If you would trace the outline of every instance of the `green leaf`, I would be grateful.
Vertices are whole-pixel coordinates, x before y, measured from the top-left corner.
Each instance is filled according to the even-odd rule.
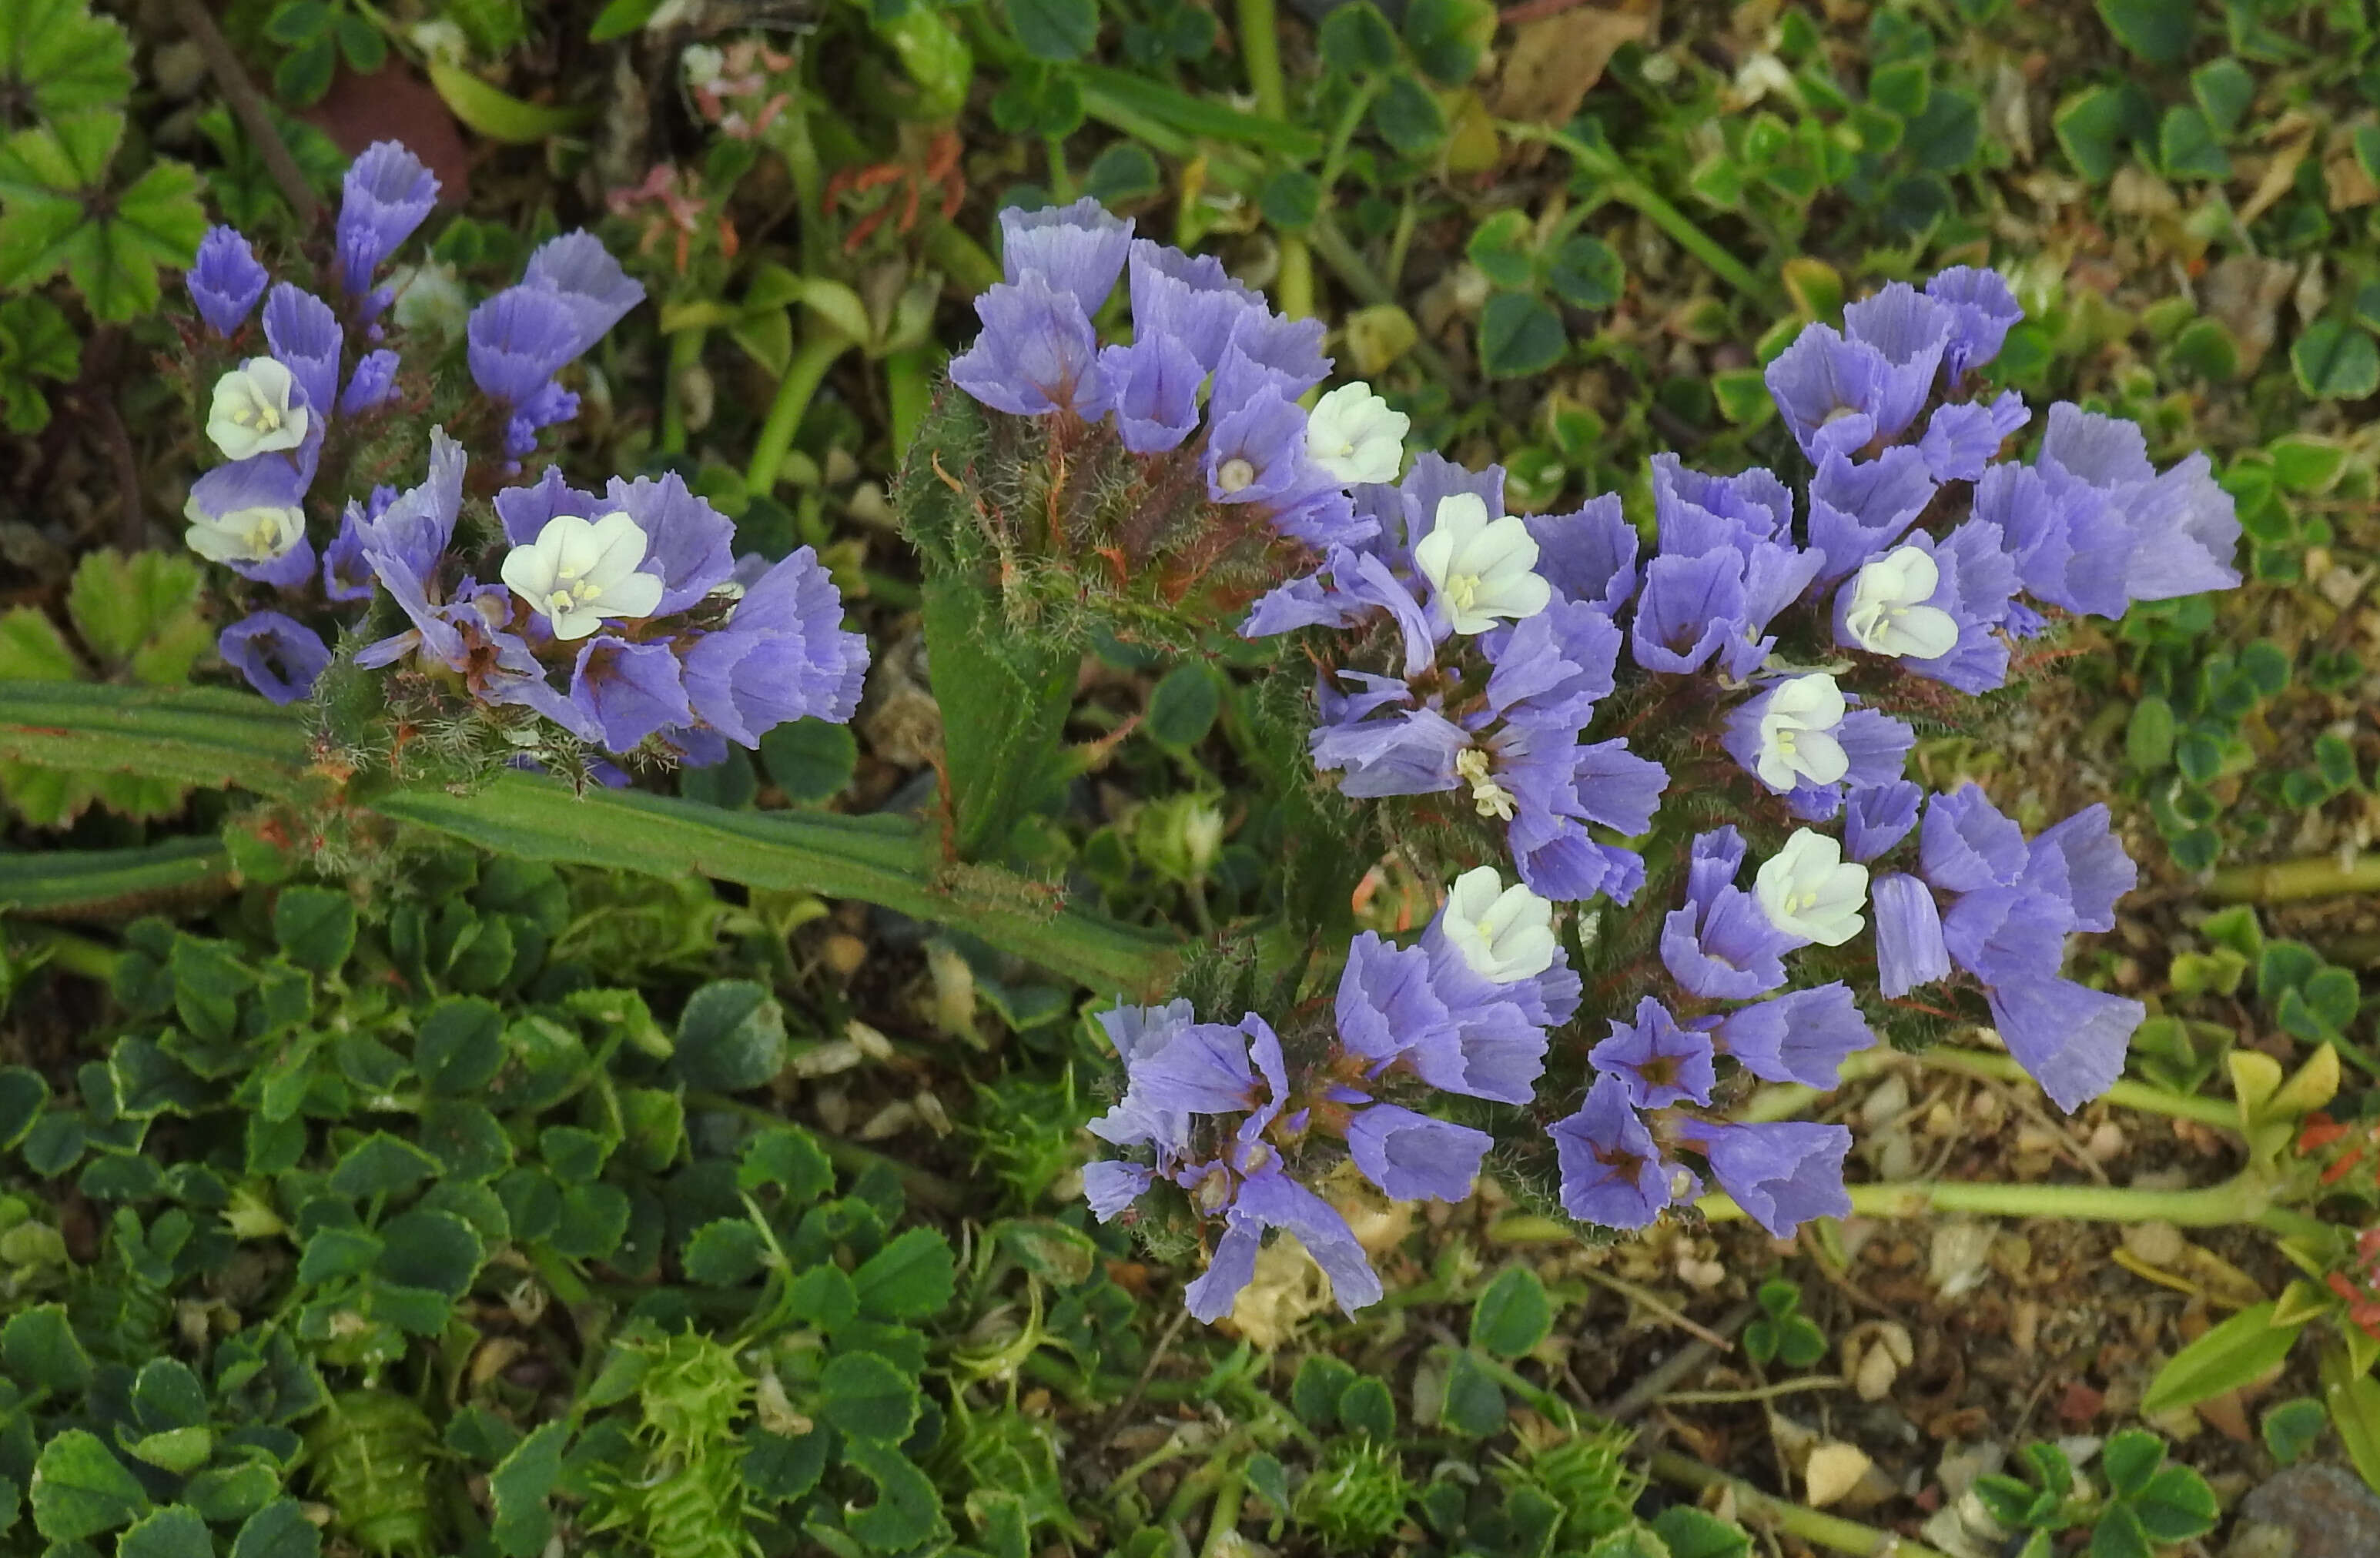
[[[369,76],[378,72],[386,58],[386,42],[379,30],[360,16],[342,11],[334,30],[339,49],[349,68],[359,75]]]
[[[81,373],[80,338],[64,313],[45,296],[30,295],[0,301],[0,395],[7,398],[9,427],[19,432],[37,432],[47,422],[48,402],[32,381],[37,377],[70,383]]]
[[[750,1191],[771,1187],[781,1190],[788,1202],[798,1204],[812,1201],[833,1187],[833,1171],[830,1161],[808,1132],[795,1126],[780,1126],[761,1130],[744,1141],[735,1181],[739,1190]]]
[[[786,1306],[794,1317],[804,1323],[832,1331],[848,1324],[858,1314],[859,1298],[849,1274],[831,1262],[822,1262],[801,1272],[787,1286]]]
[[[2194,26],[2195,0],[2097,0],[2098,12],[2113,36],[2131,53],[2154,65],[2177,64],[2189,51]]]
[[[490,1529],[499,1550],[510,1558],[536,1558],[544,1552],[553,1534],[554,1521],[547,1502],[562,1473],[564,1449],[571,1430],[567,1420],[543,1423],[514,1447],[489,1477],[489,1486],[495,1512]]]
[[[117,1558],[213,1558],[213,1547],[203,1519],[195,1510],[178,1504],[158,1510],[137,1523],[119,1539],[115,1551]]]
[[[263,29],[266,38],[285,46],[293,47],[321,35],[330,28],[334,16],[333,8],[322,0],[284,0],[266,18]]]
[[[1395,151],[1407,158],[1420,158],[1433,153],[1448,133],[1444,113],[1429,91],[1412,76],[1401,73],[1392,77],[1372,109],[1372,125]]]
[[[895,1443],[907,1436],[916,1421],[921,1400],[916,1383],[881,1357],[865,1351],[840,1354],[829,1362],[820,1376],[821,1415],[836,1428],[853,1438]]]
[[[262,1507],[246,1520],[232,1545],[230,1558],[316,1558],[321,1551],[321,1530],[306,1517],[304,1506],[294,1499],[280,1499]]]
[[[710,1222],[696,1229],[686,1239],[679,1260],[688,1280],[706,1286],[731,1287],[746,1283],[764,1269],[769,1250],[760,1230],[745,1218],[725,1218]]]
[[[67,1320],[63,1306],[49,1304],[20,1310],[0,1326],[0,1362],[12,1379],[33,1390],[45,1390],[69,1399],[88,1388],[92,1376],[92,1363]]]
[[[678,1024],[671,1067],[688,1087],[714,1091],[738,1091],[760,1086],[774,1078],[786,1063],[786,1037],[782,1009],[762,984],[748,981],[715,981],[698,989],[687,1002]]]
[[[1029,56],[1050,63],[1071,63],[1089,54],[1097,42],[1099,21],[1095,0],[1008,0],[1007,7],[1011,28]]]
[[[1551,1330],[1552,1304],[1534,1269],[1515,1264],[1500,1273],[1480,1294],[1475,1303],[1470,1328],[1470,1342],[1498,1357],[1509,1359],[1522,1356],[1543,1342]]]
[[[1205,664],[1194,661],[1175,667],[1160,681],[1150,695],[1145,727],[1151,739],[1171,752],[1183,755],[1206,738],[1220,710],[1221,690],[1217,675]]]
[[[2196,1470],[2187,1466],[2170,1465],[2156,1472],[2143,1490],[2129,1500],[2150,1540],[2160,1545],[2183,1541],[2213,1530],[2221,1512],[2212,1489]]]
[[[284,888],[273,904],[273,922],[275,940],[291,961],[318,973],[330,974],[344,965],[353,948],[358,925],[354,902],[348,893],[322,888],[293,887]]]
[[[1080,652],[1066,645],[1026,642],[1000,624],[996,607],[977,579],[958,577],[929,567],[924,593],[925,625],[937,699],[943,712],[945,756],[957,816],[956,845],[963,859],[1000,852],[1018,819],[1054,789],[1060,742],[1080,669]]]
[[[952,1300],[955,1285],[955,1263],[950,1246],[941,1233],[929,1228],[912,1228],[897,1236],[851,1274],[861,1307],[871,1315],[891,1320],[918,1320],[937,1313]]]
[[[1466,256],[1496,286],[1514,289],[1526,287],[1534,277],[1534,226],[1524,211],[1509,209],[1492,213],[1475,229],[1466,247]]]
[[[36,607],[19,606],[0,616],[0,678],[25,680],[73,681],[88,674],[67,645],[62,633],[45,613]]]
[[[1267,221],[1276,228],[1293,233],[1305,231],[1315,220],[1320,208],[1321,189],[1314,175],[1302,168],[1285,168],[1276,171],[1267,181],[1258,194],[1258,207]]]
[[[1405,41],[1421,68],[1434,79],[1447,86],[1459,86],[1472,79],[1496,26],[1496,9],[1486,0],[1412,0],[1405,12],[1403,29]]]
[[[2334,319],[2322,319],[2308,327],[2291,346],[2290,360],[2299,384],[2308,396],[2318,399],[2360,400],[2380,390],[2380,351],[2368,332]]]
[[[1319,1433],[1328,1433],[1339,1425],[1338,1404],[1345,1390],[1357,1377],[1351,1366],[1326,1353],[1309,1353],[1301,1359],[1291,1387],[1292,1407],[1305,1425]]]
[[[1651,1520],[1652,1530],[1668,1547],[1670,1558],[1749,1558],[1752,1543],[1748,1532],[1691,1504],[1673,1504]]]
[[[2193,71],[2190,79],[2192,94],[2216,137],[2228,137],[2236,132],[2255,94],[2255,79],[2237,59],[2226,54]]]
[[[1489,296],[1478,325],[1478,349],[1483,370],[1491,378],[1522,377],[1544,372],[1562,358],[1570,344],[1560,319],[1546,304],[1524,293],[1505,292]]]
[[[1384,72],[1393,67],[1397,60],[1397,37],[1373,0],[1351,0],[1330,9],[1319,27],[1318,48],[1326,67],[1344,75]]]
[[[433,58],[426,66],[432,86],[458,120],[483,137],[510,144],[531,145],[577,131],[592,122],[597,111],[593,106],[555,107],[530,103],[506,93],[460,67]]]
[[[1502,1387],[1470,1350],[1452,1350],[1439,1412],[1440,1424],[1453,1432],[1474,1438],[1487,1438],[1506,1427],[1507,1405]]]
[[[428,1289],[450,1298],[461,1298],[484,1261],[486,1250],[477,1232],[460,1217],[447,1212],[416,1209],[392,1218],[378,1230],[384,1246],[375,1269],[384,1280],[403,1286]]]
[[[9,102],[32,121],[53,120],[86,109],[122,106],[133,88],[130,42],[123,28],[111,18],[92,15],[85,0],[13,0],[0,10],[0,102]]]
[[[2088,1551],[2090,1558],[2155,1558],[2138,1515],[2126,1504],[2113,1504],[2102,1512],[2094,1529]]]
[[[913,1463],[891,1445],[862,1439],[848,1443],[844,1449],[844,1464],[868,1479],[876,1488],[877,1499],[866,1508],[846,1510],[846,1528],[862,1544],[882,1552],[901,1552],[931,1540],[941,1525],[938,1501],[932,1482]]]
[[[1618,302],[1624,291],[1626,276],[1624,265],[1616,252],[1599,239],[1584,234],[1568,236],[1547,260],[1546,283],[1565,304],[1582,309],[1602,309]]]
[[[1657,1534],[1640,1523],[1632,1523],[1626,1527],[1600,1537],[1586,1551],[1586,1558],[1671,1558],[1665,1544]]]
[[[613,41],[640,30],[661,8],[663,0],[608,0],[589,27],[589,42],[600,43]]]
[[[269,1504],[281,1491],[283,1481],[271,1466],[252,1461],[235,1466],[219,1467],[199,1472],[184,1488],[180,1498],[212,1525],[244,1522]]]
[[[771,780],[792,800],[800,803],[820,803],[840,793],[849,785],[858,757],[856,741],[849,726],[809,717],[774,727],[761,737],[759,751]]]
[[[416,1071],[433,1091],[451,1095],[476,1093],[492,1080],[505,1060],[503,1011],[491,1002],[478,997],[445,997],[436,1002],[422,1018],[414,1043],[413,1061]]]
[[[79,1541],[132,1523],[150,1510],[150,1501],[137,1480],[95,1435],[82,1429],[68,1429],[43,1443],[30,1483],[29,1497],[37,1531],[54,1542]]]
[[[174,1359],[152,1359],[142,1366],[136,1376],[131,1397],[140,1427],[152,1431],[198,1425],[206,1421],[209,1415],[208,1395],[203,1384],[190,1367]]]
[[[358,1228],[328,1226],[318,1229],[307,1239],[300,1257],[298,1274],[301,1283],[316,1285],[365,1274],[379,1260],[383,1245],[377,1236]]]
[[[2173,760],[2177,726],[2171,706],[2163,698],[2152,694],[2143,696],[2134,707],[2128,722],[2126,733],[2126,756],[2129,766],[2143,772],[2153,773],[2163,769]]]
[[[210,1429],[200,1424],[146,1434],[124,1446],[127,1452],[138,1459],[178,1476],[188,1476],[205,1465],[212,1455],[213,1436]]]
[[[2058,141],[2078,172],[2088,183],[2104,184],[2113,174],[2123,141],[2153,136],[2156,128],[2153,105],[2136,84],[2127,83],[2121,86],[2099,86],[2079,92],[2061,104],[2053,117],[2053,128]]]
[[[2140,1410],[2148,1417],[2216,1396],[2256,1379],[2283,1361],[2303,1324],[2277,1326],[2272,1322],[2276,1306],[2268,1301],[2242,1310],[2209,1331],[2175,1356],[2158,1373],[2143,1398]]]
[[[1366,1435],[1384,1444],[1395,1437],[1397,1417],[1394,1399],[1384,1382],[1370,1376],[1358,1376],[1342,1392],[1336,1407],[1340,1420],[1348,1431]]]
[[[2159,130],[2159,158],[2164,174],[2169,178],[2226,180],[2231,175],[2231,163],[2210,123],[2200,109],[2177,104],[2167,111]]]
[[[1161,172],[1156,161],[1147,149],[1134,141],[1117,141],[1103,149],[1086,172],[1082,185],[1085,193],[1111,207],[1131,204],[1155,197],[1161,187]],[[831,726],[840,731],[847,727]]]
[[[328,1183],[335,1193],[358,1199],[399,1194],[436,1177],[441,1167],[436,1159],[411,1142],[384,1131],[374,1131],[344,1153],[333,1169]]]
[[[2120,1497],[2129,1497],[2143,1490],[2166,1457],[2166,1445],[2155,1433],[2139,1430],[2128,1430],[2113,1435],[2103,1448],[2101,1465],[2112,1492]]]

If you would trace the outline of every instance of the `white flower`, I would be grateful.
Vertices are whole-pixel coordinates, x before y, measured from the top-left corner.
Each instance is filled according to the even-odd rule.
[[[1489,754],[1476,747],[1467,747],[1456,755],[1454,766],[1458,778],[1471,786],[1472,798],[1478,815],[1510,822],[1516,813],[1516,797],[1491,776]]]
[[[1803,675],[1781,682],[1769,694],[1758,723],[1759,747],[1756,767],[1757,777],[1772,790],[1785,792],[1803,781],[1821,786],[1839,782],[1848,773],[1849,758],[1834,733],[1846,715],[1847,705],[1832,676],[1824,672]]]
[[[1475,635],[1497,625],[1497,618],[1524,619],[1544,610],[1551,599],[1550,585],[1532,571],[1540,552],[1521,517],[1508,516],[1489,520],[1484,501],[1474,493],[1456,493],[1439,501],[1432,530],[1413,548],[1415,566],[1435,589],[1455,634]]]
[[[1407,416],[1394,411],[1363,381],[1345,384],[1322,395],[1309,414],[1306,448],[1312,460],[1343,484],[1395,482],[1402,462],[1402,441],[1411,425]]]
[[[298,393],[291,371],[278,360],[268,356],[249,358],[225,374],[215,384],[206,432],[228,460],[239,461],[261,453],[296,449],[304,441],[310,426],[310,411],[301,404],[291,404]]]
[[[1925,604],[1939,586],[1939,571],[1933,558],[1922,549],[1910,544],[1866,563],[1856,576],[1844,626],[1862,647],[1896,658],[1936,658],[1955,647],[1959,634],[1958,622],[1949,612]]]
[[[513,549],[503,561],[500,576],[515,594],[549,619],[554,637],[567,642],[591,635],[607,617],[643,617],[658,606],[664,586],[660,576],[638,572],[647,550],[647,537],[628,513],[615,512],[591,523],[578,516],[560,515],[547,522],[533,543]]]
[[[191,522],[184,536],[191,550],[212,562],[226,563],[261,563],[285,556],[304,537],[303,511],[294,506],[261,505],[211,515],[194,498],[186,505],[185,515]]]
[[[1796,829],[1779,851],[1762,864],[1755,876],[1755,895],[1767,918],[1779,931],[1827,946],[1840,946],[1861,932],[1869,873],[1865,865],[1843,863],[1839,841],[1805,827]]]
[[[1447,936],[1464,960],[1477,973],[1499,984],[1534,976],[1551,966],[1557,955],[1557,944],[1551,928],[1552,904],[1520,883],[1506,888],[1494,866],[1481,866],[1463,875],[1452,883],[1445,907],[1443,923]]]

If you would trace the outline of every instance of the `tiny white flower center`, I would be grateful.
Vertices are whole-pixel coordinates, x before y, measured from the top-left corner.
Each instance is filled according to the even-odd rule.
[[[1470,785],[1474,803],[1479,816],[1509,821],[1516,813],[1516,798],[1491,776],[1489,754],[1477,747],[1468,747],[1457,755],[1454,763],[1458,777]]]
[[[1253,484],[1257,474],[1254,465],[1245,458],[1234,457],[1221,463],[1216,472],[1216,484],[1224,493],[1234,493],[1245,489]]]

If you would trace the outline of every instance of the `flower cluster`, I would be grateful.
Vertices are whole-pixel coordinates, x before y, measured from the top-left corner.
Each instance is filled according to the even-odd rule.
[[[1128,1089],[1099,1134],[1155,1162],[1101,1165],[1094,1204],[1105,1217],[1169,1182],[1224,1220],[1216,1263],[1193,1298],[1203,1315],[1243,1282],[1260,1228],[1286,1226],[1307,1242],[1347,1303],[1378,1290],[1301,1190],[1296,1221],[1269,1212],[1309,1137],[1341,1140],[1358,1168],[1389,1194],[1452,1197],[1467,1186],[1492,1139],[1472,1127],[1428,1119],[1425,1089],[1515,1105],[1492,1138],[1517,1175],[1551,1157],[1542,1182],[1556,1203],[1586,1223],[1634,1229],[1702,1193],[1706,1178],[1772,1234],[1843,1213],[1850,1132],[1838,1125],[1735,1122],[1743,1078],[1834,1087],[1844,1057],[1878,1042],[1877,1026],[1924,1036],[1944,1021],[1988,1023],[2061,1108],[2078,1108],[2119,1076],[2138,1004],[2062,975],[2070,935],[2112,928],[2114,905],[2136,877],[2104,809],[2092,806],[2029,839],[1973,785],[1932,797],[1904,775],[1918,730],[1961,724],[1961,702],[2035,672],[2061,620],[2229,586],[2240,527],[2202,455],[2160,473],[2139,429],[2064,403],[2049,410],[2030,461],[2002,461],[2002,447],[2034,420],[2016,393],[1972,393],[2022,312],[1997,272],[1961,266],[1845,309],[1844,329],[1812,324],[1767,369],[1782,422],[1809,463],[1798,493],[1769,470],[1706,475],[1659,455],[1651,463],[1649,531],[1640,534],[1615,495],[1559,516],[1504,513],[1500,471],[1472,473],[1426,452],[1400,475],[1387,428],[1326,415],[1339,395],[1369,401],[1350,385],[1319,405],[1289,460],[1351,484],[1345,505],[1248,452],[1241,429],[1278,415],[1293,388],[1251,378],[1228,357],[1234,337],[1199,334],[1135,270],[1135,322],[1227,348],[1222,359],[1137,339],[1097,348],[1090,318],[1124,261],[1125,239],[1075,288],[1052,260],[985,300],[986,341],[953,368],[978,397],[1025,411],[1115,418],[1130,448],[1174,448],[1197,421],[1191,391],[1209,373],[1206,470],[1248,457],[1252,485],[1296,497],[1276,519],[1316,557],[1253,603],[1248,638],[1299,633],[1317,667],[1315,768],[1405,858],[1477,867],[1460,877],[1420,946],[1402,950],[1371,935],[1348,951],[1332,1033],[1306,1022],[1285,1043],[1247,1017],[1252,1079],[1228,1106],[1217,1091],[1187,1109],[1165,1081],[1188,1052],[1168,1041],[1125,1052]],[[1473,882],[1507,862],[1568,993],[1527,1022],[1449,1048],[1445,949],[1488,920]],[[1574,912],[1592,1007],[1572,1011],[1577,979],[1556,950],[1555,927]],[[1364,1144],[1391,1105],[1404,1155]],[[1260,1170],[1269,1186],[1242,1212],[1237,1186]]]
[[[1208,258],[1134,237],[1132,225],[1087,199],[1062,209],[1001,212],[1005,279],[977,300],[983,331],[949,366],[952,383],[992,415],[988,440],[929,428],[918,444],[929,470],[947,454],[951,463],[924,479],[968,482],[978,500],[968,533],[919,537],[961,558],[1041,559],[1064,574],[1062,595],[1139,588],[1170,610],[1190,597],[1239,604],[1282,573],[1376,535],[1377,520],[1355,513],[1350,485],[1394,477],[1408,421],[1358,384],[1326,394],[1309,414],[1298,402],[1329,373],[1319,320],[1285,320]],[[1129,342],[1102,344],[1096,323],[1123,280],[1133,324]],[[1008,567],[1021,588],[1030,588],[1032,568]]]
[[[377,272],[432,210],[438,181],[406,150],[384,141],[359,157],[347,175],[334,235],[335,306],[287,281],[273,284],[241,234],[218,226],[203,241],[187,284],[204,324],[236,354],[248,345],[249,318],[261,297],[264,354],[237,358],[214,380],[206,432],[227,461],[198,478],[188,504],[188,545],[277,598],[224,631],[219,650],[263,694],[283,704],[307,696],[334,658],[325,636],[301,616],[359,631],[357,668],[400,667],[400,690],[427,710],[471,710],[503,730],[504,749],[533,756],[567,744],[708,764],[787,719],[851,717],[867,661],[864,639],[842,628],[842,599],[809,548],[776,562],[734,552],[734,524],[673,476],[612,481],[601,495],[570,488],[552,466],[534,483],[477,489],[492,500],[492,523],[464,523],[471,464],[464,441],[481,441],[484,470],[512,476],[544,429],[577,414],[577,399],[557,378],[644,297],[594,236],[574,231],[538,248],[519,280],[471,310],[466,330],[468,368],[480,396],[463,415],[461,439],[431,429],[425,477],[406,490],[380,484],[361,501],[316,478],[327,468],[350,475],[368,441],[403,434],[423,397],[403,394],[406,342],[378,322],[393,301]]]

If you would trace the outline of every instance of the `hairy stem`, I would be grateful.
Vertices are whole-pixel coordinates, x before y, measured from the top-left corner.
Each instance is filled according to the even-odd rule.
[[[273,124],[266,101],[256,90],[233,49],[202,0],[173,0],[173,13],[199,49],[217,84],[264,163],[268,172],[303,229],[313,229],[322,216],[322,206]]]
[[[1236,0],[1239,48],[1258,112],[1271,118],[1287,121],[1285,80],[1279,53],[1278,26],[1274,0]]]
[[[1963,1074],[2014,1084],[2034,1085],[2019,1062],[2009,1055],[1944,1046],[1907,1055],[1880,1046],[1848,1057],[1841,1066],[1840,1079],[1846,1082],[1878,1074],[1902,1060],[1924,1068]],[[2107,1102],[2124,1107],[2236,1130],[2240,1122],[2236,1105],[2226,1100],[2186,1094],[2128,1080],[2119,1080],[2104,1096]],[[1795,1117],[1828,1094],[1800,1084],[1779,1084],[1760,1089],[1735,1117],[1742,1123],[1758,1123]]]

